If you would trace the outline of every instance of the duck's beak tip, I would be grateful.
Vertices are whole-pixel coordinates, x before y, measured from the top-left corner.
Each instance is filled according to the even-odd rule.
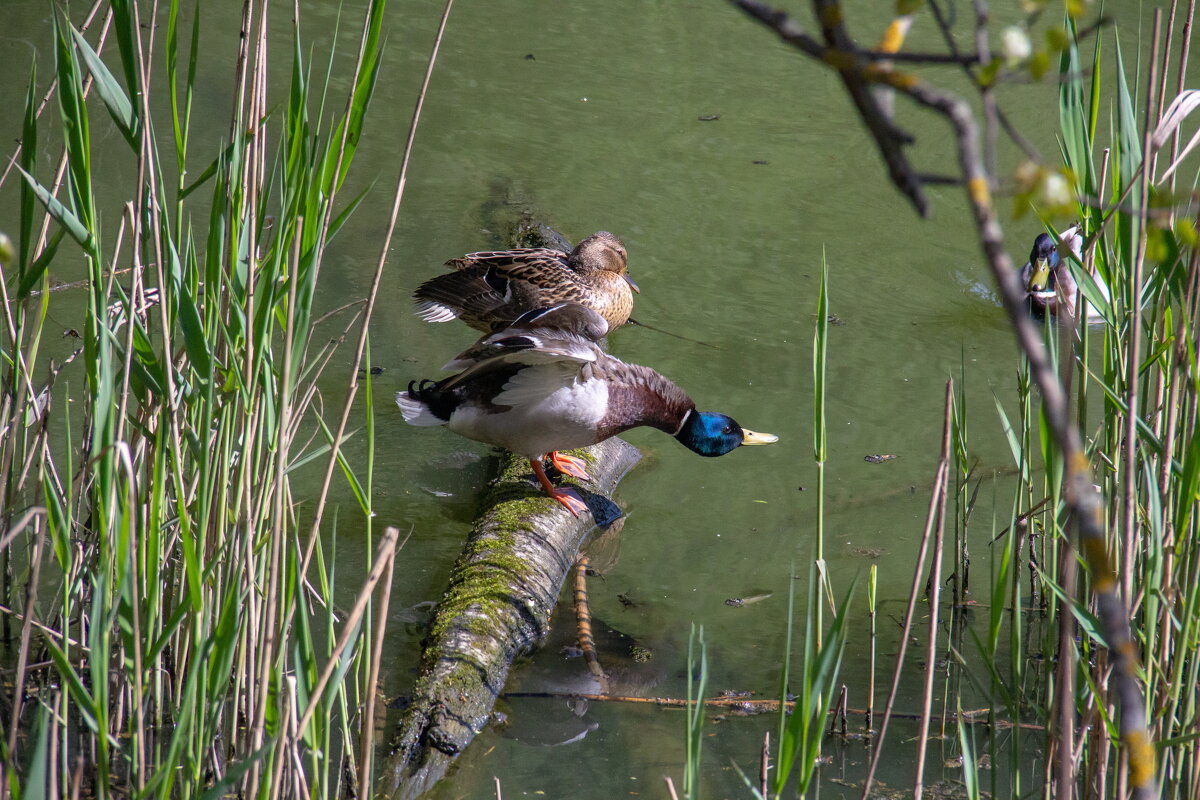
[[[778,441],[779,437],[773,434],[755,432],[747,429],[743,429],[743,445],[764,445],[774,443]]]
[[[1040,292],[1045,290],[1049,281],[1049,272],[1050,272],[1048,260],[1044,258],[1040,258],[1035,262],[1033,272],[1026,287],[1027,291],[1032,292]]]

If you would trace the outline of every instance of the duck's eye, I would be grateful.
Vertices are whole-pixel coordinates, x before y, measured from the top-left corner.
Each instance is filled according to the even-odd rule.
[[[733,433],[733,431],[732,426],[728,425],[727,425],[723,428],[722,433],[725,434],[729,434]]]

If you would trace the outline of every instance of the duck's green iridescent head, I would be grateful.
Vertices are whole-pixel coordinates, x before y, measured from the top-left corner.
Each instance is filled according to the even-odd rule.
[[[1041,233],[1036,238],[1029,257],[1029,263],[1032,267],[1030,276],[1026,289],[1032,294],[1038,295],[1053,291],[1055,283],[1055,271],[1061,261],[1054,241],[1047,233]]]
[[[757,433],[743,428],[729,416],[720,413],[691,411],[675,437],[685,446],[702,456],[713,457],[724,455],[741,445],[756,445],[772,443],[778,441],[778,437],[771,434]]]

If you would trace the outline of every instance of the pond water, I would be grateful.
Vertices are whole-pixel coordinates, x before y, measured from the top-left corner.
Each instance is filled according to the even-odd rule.
[[[994,299],[959,189],[931,190],[935,217],[923,222],[893,190],[839,82],[725,3],[616,1],[597,5],[462,3],[452,14],[417,138],[410,177],[372,331],[377,420],[376,523],[413,531],[397,563],[387,691],[402,694],[412,683],[421,635],[409,609],[440,596],[495,460],[490,449],[440,430],[405,426],[390,397],[410,380],[431,376],[474,336],[464,326],[423,324],[413,313],[408,294],[452,256],[500,245],[496,204],[520,202],[574,241],[603,228],[623,237],[641,291],[634,317],[713,348],[629,326],[609,339],[614,355],[658,369],[684,386],[701,408],[728,413],[750,428],[779,434],[779,444],[701,460],[655,430],[627,434],[646,458],[620,485],[615,498],[628,513],[615,562],[591,585],[593,616],[652,651],[649,662],[632,665],[628,693],[683,697],[688,627],[703,624],[709,648],[710,688],[777,693],[789,583],[796,573],[799,609],[814,549],[816,469],[812,452],[812,337],[821,259],[829,261],[831,325],[829,338],[826,560],[838,600],[858,578],[843,674],[853,708],[865,706],[867,658],[865,577],[871,564],[879,565],[880,631],[879,702],[895,649],[939,448],[945,379],[965,369],[971,453],[985,479],[973,529],[976,574],[987,576],[995,473],[998,528],[1007,525],[1009,455],[992,396],[1014,409],[1015,345]],[[497,776],[507,797],[665,796],[662,775],[680,777],[684,753],[684,715],[650,706],[593,703],[581,720],[562,701],[516,700],[501,703],[511,725],[482,734],[433,797],[487,797]],[[333,308],[365,294],[385,230],[405,132],[441,6],[427,0],[392,5],[386,61],[354,172],[377,183],[326,259],[322,305]],[[706,730],[705,797],[749,797],[730,761],[755,775],[762,732],[775,727],[774,715],[712,724]],[[212,141],[225,130],[239,1],[204,3],[204,47],[229,50],[229,64],[207,57],[196,142]],[[9,76],[23,76],[35,48],[45,75],[52,62],[45,0],[6,0],[0,64]],[[1055,86],[1006,87],[1002,103],[1047,157],[1057,153]],[[943,122],[901,105],[901,123],[919,137],[917,164],[931,171],[950,171],[954,153]],[[868,751],[860,744],[829,744],[836,760],[822,775],[825,797],[855,796]],[[339,522],[338,571],[349,594],[363,568],[360,519],[349,499]],[[339,3],[304,3],[304,24],[320,71]],[[913,724],[894,727],[895,750],[879,776],[893,787],[911,782]],[[558,643],[513,674],[524,689],[552,684],[536,678],[583,666],[559,663]],[[19,133],[21,79],[0,86],[6,140]],[[1030,216],[1005,223],[1014,259],[1021,263],[1039,224]],[[951,740],[932,747],[927,781],[959,778],[958,768],[941,766],[958,748]],[[1105,11],[1126,22],[1127,55],[1136,47],[1138,4],[1109,2]],[[897,708],[916,711],[922,655],[910,649],[910,676]],[[280,6],[276,87],[287,80],[288,24]],[[358,12],[344,9],[341,60],[350,59]],[[924,18],[913,31],[913,47],[936,46],[935,32]],[[333,369],[327,385],[328,403],[338,402],[344,375]],[[850,4],[848,18],[885,17],[862,2]],[[361,437],[348,445],[351,460],[366,456]],[[767,595],[738,609],[725,599]],[[884,464],[863,461],[869,454],[897,454]],[[15,208],[6,190],[0,212]]]

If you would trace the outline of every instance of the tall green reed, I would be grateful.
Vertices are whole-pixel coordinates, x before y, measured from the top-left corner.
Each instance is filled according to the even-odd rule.
[[[98,795],[191,796],[229,792],[339,796],[369,779],[354,733],[361,708],[374,702],[368,610],[373,589],[389,569],[397,544],[395,530],[367,545],[373,567],[349,616],[334,611],[334,575],[314,537],[302,540],[291,475],[305,461],[340,448],[341,441],[304,445],[308,431],[320,429],[313,403],[331,348],[313,345],[313,299],[325,249],[363,197],[341,200],[380,66],[384,1],[366,8],[351,87],[340,111],[325,108],[324,87],[312,87],[298,20],[292,28],[290,81],[281,101],[269,84],[273,61],[266,4],[247,3],[230,96],[237,98],[227,140],[212,148],[206,168],[194,170],[193,108],[200,71],[200,9],[185,23],[177,0],[165,5],[166,27],[159,29],[159,8],[114,0],[97,5],[116,42],[116,57],[106,57],[60,13],[54,14],[54,77],[63,154],[56,178],[37,158],[47,118],[39,116],[36,73],[31,74],[18,165],[21,170],[16,268],[4,280],[5,347],[0,428],[8,433],[0,450],[0,548],[24,573],[25,599],[11,615],[22,624],[16,674],[37,695],[18,693],[0,751],[0,792],[57,795],[86,780]],[[85,277],[80,349],[63,360],[46,356],[45,321],[80,313],[76,297],[51,285],[48,266],[68,251],[67,237],[82,254]],[[133,192],[117,206],[96,192],[95,158],[126,168]],[[338,454],[361,507],[355,526],[370,529],[371,454],[362,477]],[[89,115],[102,109],[121,138],[95,140]],[[166,136],[150,107],[164,89],[169,97]],[[36,737],[19,733],[36,720]]]
[[[1000,410],[1019,475],[1012,516],[992,578],[992,611],[988,637],[979,649],[985,660],[996,656],[1001,627],[1009,624],[1010,675],[993,674],[990,697],[1009,718],[1033,717],[1043,723],[1043,796],[1088,790],[1096,797],[1120,797],[1150,769],[1156,769],[1163,796],[1182,799],[1200,790],[1200,764],[1188,720],[1197,703],[1194,663],[1198,645],[1196,582],[1199,539],[1195,522],[1198,383],[1195,365],[1197,266],[1194,193],[1174,193],[1165,176],[1187,166],[1178,156],[1177,118],[1168,113],[1173,95],[1182,101],[1184,63],[1165,47],[1160,61],[1152,56],[1135,82],[1145,84],[1141,119],[1119,43],[1114,36],[1112,64],[1102,61],[1106,37],[1096,37],[1087,67],[1076,37],[1063,50],[1060,66],[1059,113],[1063,162],[1079,197],[1076,213],[1086,239],[1081,257],[1070,257],[1069,269],[1098,318],[1089,326],[1085,316],[1046,327],[1047,352],[1057,356],[1060,379],[1077,393],[1076,412],[1106,505],[1108,541],[1144,666],[1140,677],[1158,757],[1138,749],[1126,760],[1112,702],[1106,643],[1093,596],[1095,554],[1075,552],[1065,513],[1064,465],[1024,376],[1018,383],[1019,416],[1013,426]],[[1022,639],[1022,615],[1037,612],[1048,620],[1037,640]],[[1031,578],[1028,592],[1021,591],[1018,565],[1026,542]],[[1053,654],[1052,668],[1027,659],[1029,652]],[[1178,66],[1175,94],[1166,91],[1171,66]],[[1103,109],[1110,109],[1107,142],[1101,142]],[[1007,593],[1007,619],[999,610]]]

